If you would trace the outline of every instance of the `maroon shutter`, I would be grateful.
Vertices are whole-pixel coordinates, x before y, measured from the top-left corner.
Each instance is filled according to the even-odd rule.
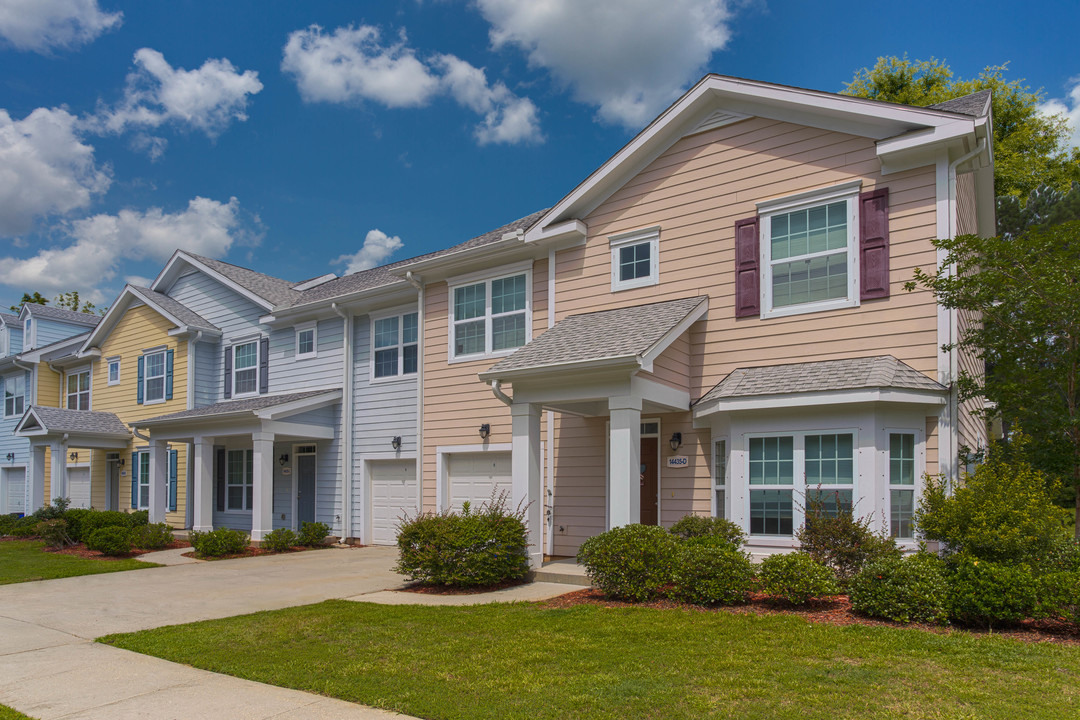
[[[232,381],[233,359],[233,347],[226,347],[224,358],[223,398],[230,399],[232,395]]]
[[[859,239],[860,273],[860,300],[885,298],[890,296],[889,259],[889,209],[888,188],[882,188],[860,194],[859,199],[860,234]]]
[[[760,279],[759,256],[759,218],[756,217],[740,220],[735,223],[735,317],[755,316],[760,314]]]

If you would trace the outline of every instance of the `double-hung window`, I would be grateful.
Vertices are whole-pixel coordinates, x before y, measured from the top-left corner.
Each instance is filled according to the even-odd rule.
[[[4,417],[21,416],[25,408],[26,381],[24,373],[18,373],[20,374],[8,376],[4,378]]]
[[[107,384],[111,386],[120,383],[120,358],[108,358],[107,373]]]
[[[317,356],[317,326],[313,324],[296,327],[296,347],[295,352],[298,359],[312,358]]]
[[[913,433],[889,433],[890,532],[893,538],[910,540],[914,538],[913,524],[915,485],[915,437]]]
[[[144,403],[150,403],[165,401],[166,351],[144,354]]]
[[[528,340],[529,290],[528,273],[524,273],[451,287],[452,323],[451,358],[462,358],[498,354],[505,354],[525,344]]]
[[[727,443],[726,438],[714,441],[714,517],[723,518],[728,517],[727,510]]]
[[[90,370],[86,369],[67,373],[66,402],[67,409],[80,410],[90,410]]]
[[[252,509],[253,503],[253,450],[231,450],[227,451],[226,484],[226,509],[243,511]]]
[[[659,227],[655,227],[614,236],[610,238],[612,278],[612,292],[616,291],[658,284]]]
[[[138,509],[149,509],[150,501],[150,455],[149,451],[142,451],[137,453],[138,471]]]
[[[418,357],[418,313],[407,313],[375,319],[373,323],[373,357],[372,370],[374,378],[387,378],[417,373]]]
[[[790,436],[775,437],[756,437],[749,440],[748,473],[750,488],[750,534],[775,535],[791,535],[793,531],[793,497],[795,481],[794,472],[794,438]]]
[[[254,340],[252,341],[236,345],[231,348],[233,355],[233,396],[253,394],[258,392],[259,342]]]
[[[808,509],[815,505],[823,515],[835,517],[841,509],[846,511],[852,509],[854,481],[854,451],[852,434],[828,434],[824,435],[808,435],[804,437],[805,467],[805,506]]]

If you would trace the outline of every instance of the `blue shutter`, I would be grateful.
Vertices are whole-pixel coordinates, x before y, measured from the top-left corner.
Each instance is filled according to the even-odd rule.
[[[137,404],[143,404],[144,400],[144,381],[145,359],[143,356],[139,356],[137,363]]]
[[[168,511],[175,512],[177,507],[178,454],[177,450],[169,450],[169,468],[168,491]]]
[[[171,400],[173,396],[173,378],[174,350],[169,348],[166,352],[165,383],[165,400]]]
[[[139,481],[139,456],[138,452],[132,453],[131,472],[131,509],[138,509]],[[140,357],[140,370],[142,365]]]

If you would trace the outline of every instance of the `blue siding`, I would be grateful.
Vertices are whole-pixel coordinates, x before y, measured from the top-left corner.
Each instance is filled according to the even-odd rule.
[[[341,318],[336,317],[317,322],[317,356],[296,360],[295,347],[295,332],[293,326],[275,330],[270,337],[269,390],[270,394],[302,391],[306,389],[342,387],[343,322]]]
[[[36,324],[36,347],[40,348],[63,339],[88,332],[92,327],[85,325],[67,323],[49,319],[40,319],[32,318]]]
[[[222,390],[222,352],[220,343],[203,341],[194,345],[194,360],[195,364],[194,385],[192,389],[193,407],[201,407],[213,404],[219,400]]]
[[[29,440],[13,435],[14,430],[22,414],[12,417],[3,417],[3,387],[7,378],[17,376],[19,372],[5,374],[0,380],[0,462],[5,467],[18,467],[27,465],[29,457]],[[25,386],[28,392],[31,386],[31,374],[27,372],[22,372],[25,379]],[[6,455],[12,452],[16,454],[13,462],[8,462]],[[30,402],[28,397],[24,397],[24,409],[30,406]]]

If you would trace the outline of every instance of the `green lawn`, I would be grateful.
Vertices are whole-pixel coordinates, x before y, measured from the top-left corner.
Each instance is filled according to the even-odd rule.
[[[43,543],[39,541],[0,541],[0,585],[13,583],[146,568],[157,565],[132,559],[110,560],[98,560],[41,551]]]
[[[321,604],[101,638],[101,642],[210,670],[429,718],[834,718],[1008,719],[1080,717],[1080,648],[1028,644],[993,637],[876,627],[813,625],[798,617],[584,606],[554,610],[531,604],[461,607],[387,606],[331,600]]]
[[[32,718],[4,705],[0,705],[0,720],[33,720]]]

